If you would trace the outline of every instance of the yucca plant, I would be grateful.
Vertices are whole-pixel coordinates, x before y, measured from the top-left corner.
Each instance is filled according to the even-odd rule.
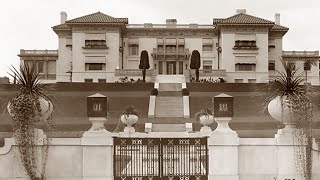
[[[311,155],[312,145],[312,137],[313,139],[312,131],[313,105],[308,95],[312,91],[311,87],[306,84],[302,74],[297,74],[297,70],[294,64],[286,61],[282,61],[284,71],[277,71],[278,74],[274,81],[268,84],[269,88],[268,95],[265,101],[269,102],[268,109],[271,116],[275,119],[285,124],[288,128],[292,130],[293,134],[293,140],[295,152],[296,164],[297,170],[302,173],[307,180],[311,180],[312,159]],[[303,146],[298,146],[302,144],[307,144],[306,148]]]
[[[45,154],[45,159],[43,164],[39,164],[39,160],[37,156],[36,139],[37,132],[36,128],[45,128],[50,131],[51,129],[51,119],[53,111],[53,106],[49,98],[40,81],[40,74],[37,72],[35,64],[30,65],[22,63],[18,69],[12,66],[10,76],[16,79],[17,84],[19,87],[19,93],[9,101],[7,108],[12,119],[12,123],[14,134],[14,138],[18,146],[21,162],[31,180],[44,180],[45,166],[48,150],[46,145]]]

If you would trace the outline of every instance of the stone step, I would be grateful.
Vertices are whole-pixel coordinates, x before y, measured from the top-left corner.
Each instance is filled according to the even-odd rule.
[[[156,98],[155,113],[155,117],[183,117],[183,106],[182,97],[158,97]]]
[[[160,83],[159,86],[159,91],[181,91],[182,87],[182,84],[180,83]]]
[[[159,91],[158,93],[158,97],[163,97],[167,96],[168,98],[168,96],[173,97],[180,97],[178,96],[182,97],[182,92],[180,91]]]
[[[184,124],[152,124],[152,130],[150,131],[155,132],[186,132],[186,125]]]
[[[157,75],[155,79],[155,82],[158,83],[184,83],[186,82],[185,77],[184,75]]]

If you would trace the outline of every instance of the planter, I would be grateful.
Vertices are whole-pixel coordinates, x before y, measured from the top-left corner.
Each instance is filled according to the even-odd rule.
[[[277,96],[277,97],[270,101],[268,105],[268,109],[269,113],[273,118],[279,122],[283,122],[286,125],[294,125],[294,121],[292,121],[294,114],[293,116],[293,112],[288,102],[287,97],[284,96],[284,97]]]
[[[201,115],[199,118],[199,123],[205,127],[207,127],[214,122],[214,119],[212,115]]]
[[[122,124],[123,123],[127,125],[127,127],[132,127],[132,125],[136,124],[138,120],[138,116],[133,114],[123,114],[121,117]]]
[[[41,125],[41,122],[47,121],[47,120],[51,115],[53,111],[53,105],[51,101],[49,100],[44,99],[43,97],[39,97],[38,100],[40,105],[41,111],[42,112],[36,112],[36,114],[38,114],[35,118],[35,119],[39,126],[39,122]],[[8,110],[10,116],[12,117],[13,115],[11,111],[11,103],[9,102],[7,106],[7,110]]]

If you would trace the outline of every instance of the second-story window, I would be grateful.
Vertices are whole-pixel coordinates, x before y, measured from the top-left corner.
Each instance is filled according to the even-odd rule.
[[[209,52],[213,51],[213,39],[211,38],[203,38],[202,40],[203,42],[202,47],[202,51],[209,51]]]
[[[139,45],[137,44],[129,44],[129,55],[139,55]]]
[[[177,52],[176,48],[177,50],[177,39],[173,38],[169,38],[165,39],[165,45],[166,43],[165,47],[166,53],[175,53]]]
[[[85,46],[84,48],[103,49],[107,48],[106,41],[106,34],[87,33],[86,35],[85,33]]]
[[[128,38],[129,51],[129,55],[139,55],[139,39],[137,38],[130,38],[129,40]]]
[[[258,48],[256,44],[256,34],[246,33],[238,33],[236,34],[235,35],[235,44],[233,48],[233,49],[238,50],[244,49],[244,50],[248,49],[249,50],[257,50]]]

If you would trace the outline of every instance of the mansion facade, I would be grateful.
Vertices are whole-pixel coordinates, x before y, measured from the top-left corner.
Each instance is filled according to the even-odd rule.
[[[297,69],[302,73],[306,81],[314,85],[319,85],[319,51],[283,51],[282,44],[283,36],[288,32],[289,28],[280,25],[280,14],[276,12],[274,22],[247,14],[244,9],[238,9],[235,15],[225,18],[214,18],[212,24],[178,24],[176,19],[167,19],[165,24],[154,24],[150,23],[138,24],[129,24],[128,18],[115,18],[99,12],[68,20],[66,12],[61,12],[61,23],[51,28],[58,35],[59,43],[58,50],[20,50],[19,57],[23,63],[36,63],[38,71],[43,74],[43,78],[47,83],[64,82],[114,82],[124,77],[135,79],[142,78],[142,74],[139,65],[141,51],[146,50],[149,55],[150,69],[147,70],[147,81],[155,82],[157,76],[175,75],[184,77],[187,82],[195,76],[194,70],[190,69],[190,58],[193,50],[199,51],[201,56],[200,79],[217,79],[222,78],[231,83],[261,83],[268,82],[274,78],[277,70],[282,71],[281,59],[295,64]]]

